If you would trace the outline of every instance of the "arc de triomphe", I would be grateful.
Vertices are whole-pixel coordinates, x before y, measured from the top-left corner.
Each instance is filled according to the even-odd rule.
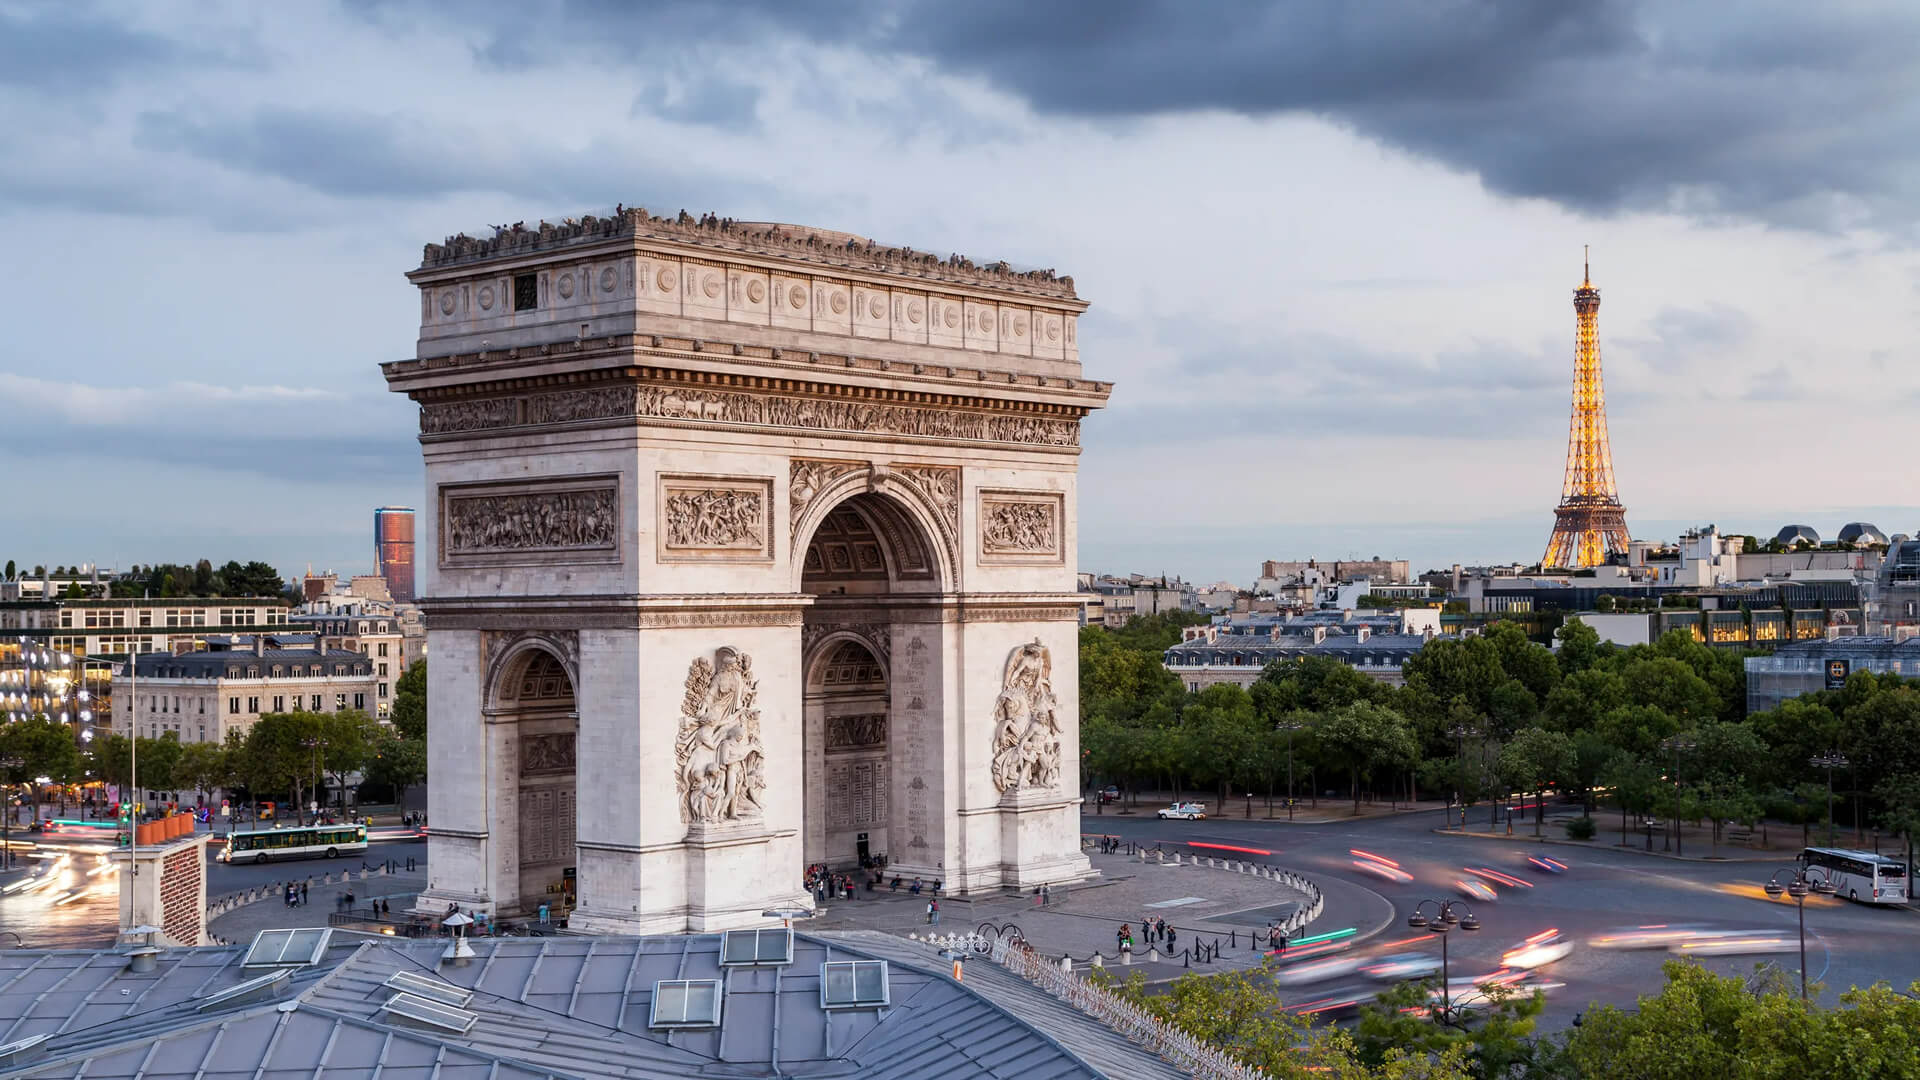
[[[382,365],[390,387],[418,401],[427,486],[420,553],[430,658],[430,883],[419,905],[519,913],[573,895],[575,928],[627,932],[706,930],[757,923],[766,908],[804,904],[803,867],[885,856],[891,874],[941,880],[958,893],[1062,881],[1090,873],[1078,841],[1076,474],[1080,422],[1111,390],[1080,375],[1072,279],[877,246],[845,233],[623,211],[429,246],[411,278],[421,292],[417,358]]]

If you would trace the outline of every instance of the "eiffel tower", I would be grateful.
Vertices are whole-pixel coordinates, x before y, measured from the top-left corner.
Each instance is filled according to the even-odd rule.
[[[1611,458],[1598,336],[1599,290],[1590,283],[1590,261],[1583,268],[1583,283],[1573,294],[1577,317],[1576,356],[1567,460],[1561,500],[1555,513],[1555,524],[1542,560],[1542,567],[1584,568],[1602,564],[1608,555],[1626,553],[1629,538],[1624,511],[1618,497]]]

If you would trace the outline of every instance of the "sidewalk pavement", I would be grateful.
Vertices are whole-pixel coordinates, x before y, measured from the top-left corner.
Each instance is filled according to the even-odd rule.
[[[302,875],[290,871],[277,885],[269,886],[266,898],[230,909],[211,920],[208,930],[218,940],[228,942],[246,942],[262,930],[325,927],[331,914],[345,910],[338,901],[346,892],[353,892],[355,911],[367,912],[369,902],[376,898],[385,898],[397,914],[411,909],[415,897],[425,886],[425,873],[370,876],[361,880],[356,873],[349,881],[321,884],[321,875]],[[282,898],[286,882],[309,883],[307,903],[292,907],[286,906]]]
[[[1317,805],[1305,799],[1296,800],[1293,816],[1289,817],[1284,798],[1276,800],[1270,810],[1262,797],[1256,796],[1249,807],[1244,800],[1231,800],[1222,807],[1213,800],[1201,800],[1211,820],[1227,822],[1246,820],[1307,825],[1319,825],[1442,810],[1449,804],[1443,801],[1365,802],[1356,815],[1351,800],[1319,798]],[[1154,816],[1158,810],[1174,801],[1170,798],[1155,801],[1142,797],[1134,809],[1124,810],[1102,807],[1090,800],[1082,808],[1083,832],[1098,833],[1097,823],[1108,816],[1120,820]]]
[[[1264,957],[1267,923],[1283,921],[1306,903],[1307,897],[1280,881],[1184,860],[1177,866],[1121,855],[1091,854],[1090,859],[1101,876],[1079,885],[1054,890],[1050,904],[1039,906],[1030,895],[940,900],[941,922],[937,926],[927,923],[927,895],[861,891],[857,900],[829,900],[821,915],[801,925],[810,929],[876,929],[895,934],[966,933],[988,924],[1002,932],[1011,925],[1043,955],[1071,958],[1077,966],[1087,965],[1097,953],[1105,966],[1123,964],[1115,934],[1123,923],[1133,930],[1132,966],[1145,967],[1151,981],[1176,977],[1189,967],[1210,970],[1257,966]],[[1346,882],[1303,875],[1323,890],[1323,914],[1299,932],[1301,937],[1353,927],[1358,941],[1384,930],[1396,918],[1391,904],[1376,893]],[[1165,952],[1165,942],[1147,943],[1142,927],[1147,916],[1159,916],[1176,930],[1175,950],[1219,944],[1218,961],[1198,965],[1189,959],[1150,961],[1150,948]]]
[[[1649,851],[1645,832],[1628,829],[1628,840],[1622,844],[1616,815],[1612,831],[1607,828],[1606,814],[1594,814],[1597,830],[1594,840],[1580,841],[1566,838],[1565,823],[1577,819],[1580,814],[1549,814],[1536,837],[1533,820],[1514,820],[1509,833],[1505,827],[1490,829],[1484,820],[1471,820],[1467,828],[1434,828],[1435,835],[1495,839],[1509,842],[1605,849],[1679,861],[1711,863],[1776,863],[1793,861],[1804,847],[1794,826],[1773,827],[1765,833],[1754,829],[1751,844],[1730,843],[1726,837],[1743,829],[1723,830],[1721,840],[1714,842],[1710,826],[1685,825],[1682,836],[1682,854],[1673,852],[1671,829],[1655,831]],[[1842,835],[1836,839],[1836,846],[1850,846],[1854,841]],[[1769,843],[1761,844],[1763,834]],[[1814,837],[1817,846],[1823,838]]]

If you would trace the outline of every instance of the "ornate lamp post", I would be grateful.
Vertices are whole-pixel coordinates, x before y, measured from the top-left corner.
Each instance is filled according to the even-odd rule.
[[[1842,753],[1831,751],[1825,754],[1809,758],[1809,764],[1818,768],[1824,768],[1827,773],[1827,844],[1830,848],[1834,843],[1834,805],[1833,772],[1835,768],[1847,768],[1851,763]]]
[[[1807,868],[1777,870],[1763,887],[1769,897],[1777,899],[1784,893],[1795,900],[1798,914],[1801,996],[1804,1002],[1808,995],[1804,910],[1804,900],[1810,891],[1825,895],[1835,895],[1837,888],[1823,871],[1817,879],[1814,875],[1817,871]],[[1788,875],[1788,882],[1783,886],[1780,881],[1782,875]]]
[[[1447,933],[1456,927],[1469,933],[1480,930],[1480,924],[1476,916],[1460,900],[1444,901],[1426,899],[1418,902],[1406,923],[1412,929],[1426,929],[1440,936],[1442,944],[1442,977],[1440,1018],[1443,1023],[1453,1023]],[[1428,905],[1433,905],[1437,913],[1430,919],[1421,912]]]
[[[328,744],[324,738],[310,737],[302,740],[302,745],[309,749],[312,763],[314,782],[313,790],[315,796],[312,801],[314,818],[317,822],[319,808],[318,795],[320,791],[319,781],[318,752]]]

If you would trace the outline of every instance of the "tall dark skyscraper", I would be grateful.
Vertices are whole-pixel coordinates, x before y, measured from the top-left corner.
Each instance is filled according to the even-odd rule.
[[[414,559],[415,511],[408,507],[388,506],[375,509],[374,534],[378,572],[385,580],[391,594],[396,601],[411,602],[415,599]]]

